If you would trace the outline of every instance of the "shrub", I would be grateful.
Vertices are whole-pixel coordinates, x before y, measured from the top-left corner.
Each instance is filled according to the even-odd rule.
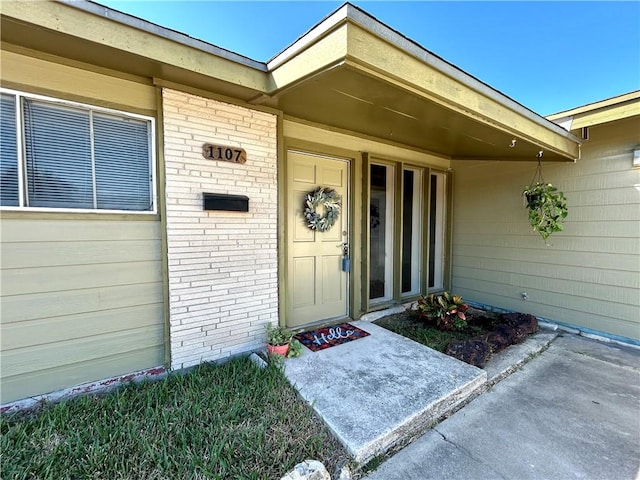
[[[417,309],[421,319],[430,322],[434,322],[436,326],[442,330],[464,330],[467,326],[466,316],[464,312],[468,309],[468,305],[463,302],[462,297],[445,292],[442,294],[436,295],[432,294],[428,296],[421,296],[417,303]]]

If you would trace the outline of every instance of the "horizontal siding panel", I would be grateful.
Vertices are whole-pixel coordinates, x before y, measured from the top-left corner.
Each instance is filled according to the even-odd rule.
[[[553,234],[549,241],[551,242],[556,238],[566,235],[586,237],[637,238],[640,232],[640,223],[636,221],[611,221],[585,222],[573,221],[569,206],[569,214],[564,224],[564,232]],[[523,209],[521,221],[509,222],[507,217],[501,221],[493,222],[467,222],[455,223],[455,233],[464,235],[481,234],[506,235],[518,235],[533,234],[540,239],[539,235],[533,231],[528,221],[527,213]]]
[[[555,251],[570,250],[574,252],[592,252],[640,255],[640,238],[632,238],[578,237],[571,235],[554,235],[547,240],[551,247],[546,247],[540,236],[533,233],[527,237],[503,234],[499,235],[493,234],[456,234],[456,242],[464,252],[464,247],[480,246],[485,247],[493,247],[498,249],[509,248],[515,248],[525,252],[531,249],[551,250]]]
[[[60,367],[77,363],[87,362],[110,356],[134,352],[154,347],[162,350],[164,332],[162,323],[154,326],[122,331],[93,337],[46,344],[42,344],[18,349],[3,350],[0,356],[2,364],[2,371],[3,377],[26,374],[43,370],[56,366]]]
[[[92,382],[123,375],[136,371],[162,366],[164,362],[162,350],[156,347],[151,347],[133,352],[123,353],[102,358],[54,368],[49,368],[35,372],[3,378],[0,393],[0,402],[5,403],[55,391],[88,382]]]
[[[552,291],[556,293],[580,297],[587,300],[596,299],[614,303],[628,304],[640,308],[640,296],[636,288],[628,288],[594,283],[578,282],[546,276],[536,276],[510,272],[464,267],[457,267],[456,274],[463,278],[480,282],[490,282],[520,289],[520,291],[529,293],[530,300],[536,301],[531,295],[530,291]]]
[[[157,281],[151,283],[129,284],[121,286],[104,286],[104,287],[41,293],[30,295],[14,295],[3,298],[0,304],[1,322],[6,323],[21,321],[25,321],[92,312],[99,312],[143,305],[156,304],[162,302],[163,295],[162,282]]]
[[[562,178],[562,191],[569,197],[574,192],[582,191],[599,190],[624,189],[633,188],[633,185],[638,182],[640,175],[639,171],[628,168],[623,171],[576,176],[572,175],[571,176]]]
[[[583,150],[582,158],[572,167],[572,174],[577,177],[604,174],[624,172],[629,172],[629,167],[632,161],[632,149],[625,149],[611,152],[606,158],[599,161],[600,157],[592,150]]]
[[[2,50],[2,81],[8,81],[69,95],[85,97],[95,103],[102,104],[106,102],[115,106],[131,107],[151,111],[156,110],[155,90],[148,80],[146,84],[131,81],[53,62],[30,57],[9,51]]]
[[[587,191],[579,191],[573,192],[567,195],[567,203],[569,210],[569,216],[571,213],[571,207],[576,205],[583,206],[592,206],[615,205],[625,206],[630,205],[636,205],[638,201],[637,191],[630,184],[628,187],[608,190],[604,191],[593,190]]]
[[[586,206],[576,205],[571,207],[570,214],[570,222],[593,222],[622,221],[629,221],[640,222],[640,208],[621,208],[617,205],[610,205]],[[637,181],[640,183],[640,176]]]
[[[2,218],[2,228],[0,232],[0,239],[2,243],[21,242],[44,242],[42,243],[72,241],[77,242],[100,241],[117,241],[128,240],[132,241],[149,240],[161,240],[161,226],[159,221],[141,220],[128,221],[124,220],[46,220],[40,219],[32,221],[26,213],[24,219],[10,219]]]
[[[545,250],[538,250],[530,249],[525,252],[517,248],[499,249],[493,247],[469,246],[456,249],[455,254],[469,257],[490,258],[514,261],[524,261],[545,264],[552,264],[572,266],[574,265],[623,271],[638,272],[638,263],[640,259],[638,255],[627,255],[600,253],[593,253],[585,254],[581,252],[563,251],[549,249]]]
[[[618,317],[604,316],[581,310],[576,311],[547,304],[546,299],[546,292],[541,292],[545,297],[545,303],[536,303],[515,298],[515,292],[507,291],[488,292],[483,290],[477,290],[473,288],[463,288],[456,285],[456,292],[462,295],[466,300],[473,301],[492,306],[497,306],[509,310],[527,313],[553,321],[558,321],[575,325],[579,325],[597,331],[603,331],[631,339],[640,339],[640,325],[635,321],[624,320]],[[480,287],[479,283],[476,287]]]
[[[15,242],[2,244],[2,269],[41,267],[77,265],[91,265],[118,262],[133,262],[161,260],[161,245],[157,240],[118,240],[81,242],[76,241],[58,242]]]
[[[49,292],[59,292],[69,290],[80,290],[90,288],[108,287],[118,285],[133,285],[145,282],[155,282],[161,280],[162,265],[160,261],[152,262],[115,263],[111,264],[49,267],[4,270],[0,272],[0,278],[3,296],[20,295]]]
[[[555,278],[574,281],[622,287],[636,289],[640,289],[640,275],[633,271],[622,272],[614,270],[571,265],[543,264],[535,262],[473,257],[461,255],[454,255],[453,260],[456,272],[462,268],[468,268],[502,272],[511,272],[526,275]]]
[[[0,324],[0,342],[2,350],[18,349],[35,345],[39,342],[44,344],[114,333],[127,330],[163,325],[163,303],[137,306],[48,318],[41,318],[36,320],[6,323]]]
[[[604,319],[611,318],[636,323],[640,315],[640,307],[637,303],[626,305],[598,299],[587,299],[578,296],[558,293],[554,291],[529,289],[529,296],[550,307],[556,307],[563,310],[570,310],[576,312],[593,314]],[[522,301],[522,288],[495,282],[473,280],[473,279],[455,276],[453,282],[457,289],[491,292],[498,292],[503,296],[515,299],[520,299],[519,305],[522,309],[523,304],[531,304],[531,301]],[[561,320],[556,314],[555,319]],[[457,295],[459,290],[455,290]]]

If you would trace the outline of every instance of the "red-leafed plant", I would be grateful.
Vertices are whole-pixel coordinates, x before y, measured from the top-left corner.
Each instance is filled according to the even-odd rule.
[[[430,322],[434,322],[436,326],[442,330],[464,330],[467,326],[467,322],[465,312],[469,308],[467,304],[463,302],[462,297],[457,295],[450,295],[447,291],[442,294],[436,295],[421,296],[417,303],[417,309],[421,319]]]

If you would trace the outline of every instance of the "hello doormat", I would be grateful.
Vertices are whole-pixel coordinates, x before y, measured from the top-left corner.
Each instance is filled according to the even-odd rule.
[[[302,344],[314,352],[362,338],[370,335],[369,333],[354,326],[348,323],[344,323],[335,325],[308,332],[302,332],[295,335],[295,338],[299,340]]]

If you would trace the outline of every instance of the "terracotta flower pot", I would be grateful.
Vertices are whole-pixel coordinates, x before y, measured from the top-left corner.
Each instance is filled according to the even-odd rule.
[[[286,356],[288,352],[289,347],[288,343],[287,345],[282,345],[278,346],[267,344],[267,349],[269,353],[269,354],[273,354],[277,355]]]

